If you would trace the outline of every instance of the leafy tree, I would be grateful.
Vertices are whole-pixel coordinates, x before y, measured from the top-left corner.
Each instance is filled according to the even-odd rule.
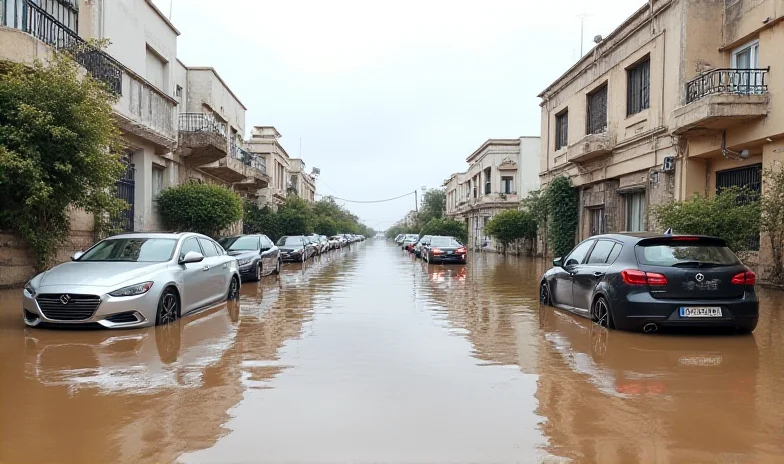
[[[265,234],[271,239],[275,241],[282,235],[277,217],[276,211],[267,206],[260,208],[253,202],[246,200],[244,203],[244,216],[243,231],[247,234]]]
[[[519,240],[528,240],[533,243],[537,235],[537,224],[532,214],[526,211],[516,210],[507,210],[493,216],[484,228],[486,234],[498,240],[505,249],[511,244]]]
[[[467,243],[467,230],[465,224],[451,219],[437,219],[433,218],[422,229],[419,233],[420,236],[429,235],[451,236],[456,238],[462,243]]]
[[[278,209],[277,216],[279,227],[284,235],[307,235],[312,233],[313,229],[313,211],[308,203],[304,200],[295,196],[290,196]]]
[[[539,226],[544,226],[548,217],[549,211],[549,205],[546,190],[534,190],[529,192],[527,196],[521,200],[521,206],[524,211],[528,211]]]
[[[418,226],[423,227],[432,219],[442,219],[444,216],[446,208],[446,198],[445,189],[441,188],[431,189],[424,192],[421,207],[417,215]]]
[[[224,187],[216,185],[190,182],[164,190],[159,196],[157,201],[162,219],[168,228],[181,231],[192,231],[215,237],[222,230],[243,218],[243,203],[238,194]]]
[[[776,169],[766,169],[763,173],[765,184],[765,193],[761,199],[761,230],[765,233],[771,248],[773,264],[770,274],[772,280],[777,283],[784,283],[784,251],[784,169],[780,167]]]
[[[323,216],[317,218],[315,224],[315,232],[321,235],[330,236],[336,235],[338,232],[338,227],[336,221],[330,217]]]
[[[548,229],[550,245],[556,257],[565,256],[574,247],[578,223],[578,202],[569,179],[563,175],[552,180],[547,190],[546,199],[547,211],[551,220]]]
[[[653,216],[657,223],[666,228],[671,228],[677,233],[706,235],[719,237],[724,239],[733,251],[747,250],[751,237],[760,234],[760,203],[756,198],[756,194],[748,190],[732,187],[723,190],[713,197],[704,197],[697,195],[688,200],[680,202],[673,201],[654,207],[652,211]]]
[[[119,157],[119,134],[112,112],[112,105],[116,100],[103,83],[84,73],[82,68],[66,55],[56,52],[48,63],[36,62],[31,67],[5,63],[0,80],[0,226],[19,234],[30,246],[35,256],[35,267],[39,272],[49,265],[57,250],[68,238],[70,231],[69,207],[81,208],[94,215],[96,234],[100,236],[112,231],[112,220],[128,205],[114,196],[115,184],[125,168]]]

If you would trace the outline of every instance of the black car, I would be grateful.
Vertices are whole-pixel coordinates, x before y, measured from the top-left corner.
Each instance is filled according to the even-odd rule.
[[[606,327],[627,330],[655,331],[660,327],[725,327],[751,333],[758,323],[758,301],[755,291],[756,275],[743,265],[722,239],[711,237],[642,233],[638,234],[613,234],[594,236],[580,243],[564,258],[556,258],[553,262],[554,267],[545,273],[540,283],[540,302],[585,316]]]
[[[296,236],[282,236],[277,242],[277,246],[280,248],[282,261],[294,261],[305,262],[316,254],[316,248],[309,238],[301,235]]]
[[[238,262],[240,275],[242,280],[251,280],[256,281],[260,280],[262,276],[280,272],[281,265],[280,250],[266,235],[247,235],[227,237],[219,240],[219,244],[225,249],[230,256],[234,256]]]
[[[431,236],[427,242],[421,245],[420,252],[425,261],[429,263],[448,263],[446,262],[466,264],[466,260],[467,248],[453,237],[441,236]]]

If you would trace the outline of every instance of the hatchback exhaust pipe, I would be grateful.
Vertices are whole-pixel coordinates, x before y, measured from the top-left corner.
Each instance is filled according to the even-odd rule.
[[[647,323],[643,328],[643,332],[646,333],[650,333],[655,332],[658,330],[658,326],[656,324],[652,323]]]

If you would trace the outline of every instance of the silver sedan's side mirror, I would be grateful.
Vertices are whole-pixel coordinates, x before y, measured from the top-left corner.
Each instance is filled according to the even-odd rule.
[[[197,263],[203,261],[204,257],[201,253],[194,251],[188,251],[179,261],[180,264]]]
[[[71,260],[74,261],[78,260],[78,259],[85,253],[81,251],[77,251],[71,256]]]

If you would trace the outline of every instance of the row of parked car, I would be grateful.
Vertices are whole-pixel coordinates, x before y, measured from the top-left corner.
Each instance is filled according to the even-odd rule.
[[[257,234],[226,237],[217,241],[198,233],[132,233],[110,237],[97,243],[84,252],[74,253],[72,260],[37,275],[26,284],[23,291],[23,320],[28,326],[51,325],[66,325],[97,326],[107,328],[133,328],[168,324],[187,314],[195,312],[224,300],[238,299],[241,281],[257,281],[266,275],[280,272],[283,261],[306,261],[314,256],[364,240],[362,236],[343,234],[328,238],[323,236],[283,236],[275,243],[267,235]]]
[[[421,237],[417,234],[401,234],[394,239],[402,248],[429,263],[455,263],[466,264],[467,248],[452,236],[441,236],[425,235]]]

